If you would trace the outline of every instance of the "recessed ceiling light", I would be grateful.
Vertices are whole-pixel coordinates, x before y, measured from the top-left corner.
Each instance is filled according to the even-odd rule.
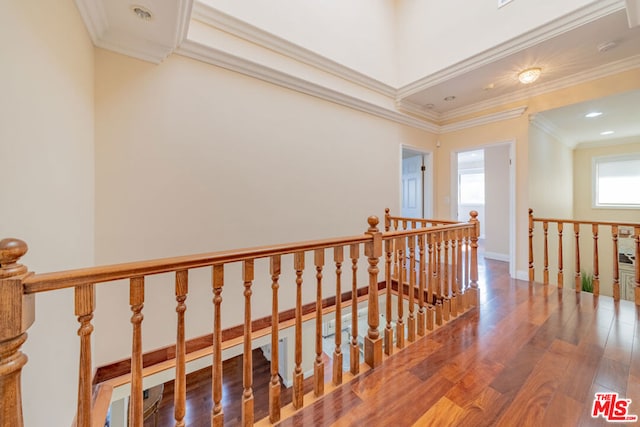
[[[495,84],[493,83],[491,83],[487,85],[482,89],[486,91],[491,90],[495,88]]]
[[[456,99],[456,97],[454,96],[448,96],[444,98],[444,101],[452,101]]]
[[[615,133],[615,131],[611,130],[607,130],[609,131],[604,131],[599,134],[605,136],[607,135],[610,135]]]
[[[136,15],[139,19],[147,21],[152,19],[152,14],[150,10],[142,6],[136,5],[132,5],[131,9]]]
[[[602,53],[610,50],[616,47],[617,45],[618,44],[614,41],[609,41],[602,43],[597,46],[598,51]]]
[[[594,118],[602,115],[603,113],[599,111],[594,111],[586,114],[585,115],[586,118]]]
[[[425,105],[426,110],[427,109],[431,109],[435,108],[435,104],[431,103],[429,103]]]
[[[541,68],[535,67],[533,68],[526,69],[519,73],[518,76],[519,81],[524,84],[530,84],[536,81],[540,77],[541,73]]]

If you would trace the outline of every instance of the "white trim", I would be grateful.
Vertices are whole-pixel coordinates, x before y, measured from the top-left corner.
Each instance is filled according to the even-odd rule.
[[[134,41],[126,43],[117,43],[106,38],[102,38],[95,42],[95,46],[139,59],[156,64],[160,64],[165,59],[173,52],[174,48],[171,46],[167,46],[144,40]]]
[[[213,27],[275,52],[312,66],[369,89],[393,98],[397,90],[389,85],[307,49],[220,11],[200,1],[196,0],[193,9],[193,18]]]
[[[467,128],[474,127],[486,124],[510,119],[520,117],[527,109],[527,105],[518,107],[503,111],[489,114],[471,119],[461,121],[446,125],[440,126],[440,133],[446,133],[451,132]]]
[[[492,252],[486,252],[485,250],[484,254],[484,258],[507,262],[509,262],[510,258],[509,254],[504,254]]]
[[[174,47],[179,46],[187,37],[190,24],[191,20],[192,13],[194,0],[179,0],[178,9],[178,20],[176,31],[174,38]]]
[[[396,101],[396,108],[407,113],[419,116],[427,120],[436,122],[441,119],[441,114],[436,111],[432,110],[426,109],[420,105],[412,102],[405,99],[406,100],[402,100]]]
[[[547,83],[542,83],[530,88],[524,88],[512,93],[493,98],[473,104],[448,111],[441,115],[441,120],[451,120],[463,116],[507,104],[520,101],[554,91],[573,86],[633,69],[640,67],[640,55],[634,56],[593,68],[564,78],[551,81]]]
[[[626,3],[626,8],[629,27],[633,28],[640,25],[640,0],[626,0],[625,5]]]
[[[398,89],[398,98],[404,98],[428,88],[444,82],[452,78],[468,73],[468,72],[526,49],[583,25],[625,8],[624,0],[598,0],[574,12],[548,23],[533,30],[471,57],[454,65],[404,86]]]
[[[439,126],[368,102],[323,86],[305,80],[283,72],[228,53],[188,39],[181,44],[176,53],[214,65],[303,93],[336,103],[347,107],[416,128],[425,130],[435,133],[439,133]]]
[[[102,1],[84,0],[76,0],[75,2],[78,9],[89,34],[94,44],[97,44],[108,29],[108,22]]]
[[[570,139],[563,136],[555,124],[549,120],[541,114],[535,114],[530,117],[530,124],[549,136],[556,139],[568,148],[572,149],[577,146],[576,142]]]

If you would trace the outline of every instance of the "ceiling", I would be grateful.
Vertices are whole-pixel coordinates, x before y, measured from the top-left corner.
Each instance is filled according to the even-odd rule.
[[[448,130],[449,124],[476,112],[520,101],[526,106],[526,98],[582,82],[640,67],[640,0],[598,0],[590,4],[586,10],[544,25],[530,32],[400,88],[368,86],[367,76],[350,77],[349,72],[358,73],[334,63],[329,72],[383,94],[395,102],[397,110],[390,106],[386,112],[376,105],[366,106],[363,110],[399,121],[425,127],[437,133]],[[198,0],[75,0],[95,45],[159,64],[173,52],[188,53],[184,47],[189,41],[187,35],[192,16],[202,12],[203,6]],[[538,114],[537,121],[571,144],[599,140],[599,129],[616,128],[616,137],[640,133],[629,124],[640,121],[640,94],[633,93],[600,100],[601,104],[579,105]],[[296,56],[297,47],[279,39],[270,45],[264,43],[270,36],[231,17],[225,17],[227,27],[219,27],[223,31],[243,37],[255,44],[314,66],[330,61],[313,52],[306,51],[303,56]],[[522,85],[517,78],[518,72],[528,67],[541,67],[541,78],[529,85]],[[609,111],[596,120],[585,122],[581,116],[583,109],[596,108]],[[136,6],[152,11],[153,17],[143,21],[132,11]],[[361,109],[366,103],[356,99],[350,106]],[[326,89],[319,87],[312,94],[325,97]],[[524,113],[524,107],[506,113],[514,115]],[[345,102],[339,94],[329,100]],[[221,67],[238,61],[225,59]],[[272,80],[277,84],[283,80],[282,74]],[[260,75],[274,74],[272,69]],[[261,37],[251,39],[253,33]],[[445,97],[456,97],[446,102]],[[287,49],[278,51],[283,46]]]

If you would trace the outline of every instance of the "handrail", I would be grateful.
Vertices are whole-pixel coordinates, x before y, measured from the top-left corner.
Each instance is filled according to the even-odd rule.
[[[315,325],[314,395],[324,395],[324,368],[321,332],[323,308],[322,302],[323,276],[335,273],[336,324],[341,316],[342,297],[341,284],[343,262],[351,263],[352,321],[350,342],[346,343],[351,356],[351,375],[359,373],[360,343],[357,314],[358,267],[361,259],[360,246],[368,263],[368,329],[364,332],[364,361],[371,369],[380,366],[384,354],[391,355],[394,346],[403,348],[405,335],[404,322],[408,325],[407,340],[410,342],[477,303],[477,242],[480,228],[476,212],[472,212],[469,223],[442,221],[438,223],[418,218],[407,220],[427,227],[390,231],[387,221],[394,221],[386,209],[384,234],[378,230],[378,217],[368,217],[368,229],[361,235],[189,255],[39,274],[32,273],[18,261],[28,252],[26,243],[16,239],[0,240],[0,395],[4,405],[0,409],[0,427],[23,426],[20,387],[20,373],[27,360],[20,350],[26,339],[26,332],[34,320],[34,294],[73,287],[75,291],[75,315],[79,324],[80,364],[78,379],[77,426],[88,427],[95,419],[92,404],[92,321],[96,305],[96,284],[128,279],[132,337],[130,419],[133,426],[142,426],[142,379],[144,375],[142,339],[145,297],[145,280],[148,275],[175,273],[175,309],[177,317],[175,364],[175,425],[183,425],[186,407],[186,361],[185,316],[187,305],[189,269],[210,267],[213,296],[212,363],[212,425],[222,425],[224,416],[222,409],[222,330],[221,311],[225,278],[224,266],[231,263],[242,263],[241,281],[244,288],[242,300],[235,303],[244,308],[242,421],[245,426],[254,423],[251,343],[253,339],[251,309],[255,259],[267,258],[271,277],[272,301],[271,325],[279,325],[278,294],[282,255],[292,256],[295,273],[295,315],[292,321],[295,331],[295,367],[293,375],[293,408],[303,407],[302,330],[302,289],[306,255],[312,251],[316,278]],[[269,394],[269,419],[275,423],[280,419],[280,381],[278,375],[278,328],[272,328],[272,361]],[[384,288],[388,303],[384,338],[380,332],[378,265],[384,259]],[[396,294],[398,305],[396,340],[391,329],[391,295]],[[341,334],[336,334],[334,368],[342,366]],[[333,381],[336,386],[342,383],[342,373],[334,370]],[[325,267],[327,248],[332,254],[332,261]],[[407,297],[409,312],[405,317],[402,308]],[[415,314],[416,295],[418,300],[417,318]],[[331,264],[336,272],[329,273]]]
[[[306,241],[294,243],[264,246],[175,257],[170,257],[144,261],[108,265],[41,274],[33,274],[24,280],[24,292],[27,294],[43,292],[72,287],[88,283],[96,284],[135,277],[159,274],[226,263],[238,262],[247,259],[256,259],[296,252],[327,248],[337,246],[364,243],[371,240],[371,236],[363,235],[336,238]]]
[[[635,249],[634,295],[632,297],[636,305],[640,305],[640,222],[627,222],[549,218],[539,218],[533,216],[533,210],[529,208],[529,281],[535,281],[534,250],[533,242],[535,223],[541,223],[543,227],[543,284],[549,284],[549,246],[548,242],[549,224],[557,224],[558,245],[557,258],[557,286],[562,289],[564,280],[563,237],[565,224],[573,225],[572,230],[575,239],[574,248],[575,271],[574,276],[574,287],[576,292],[582,292],[582,277],[580,251],[580,225],[591,226],[591,233],[593,241],[593,295],[600,295],[600,258],[599,249],[600,227],[610,227],[613,252],[611,257],[612,263],[612,291],[614,300],[620,300],[620,277],[618,248],[620,236],[619,232],[621,227],[633,229],[633,234],[629,234],[627,237],[634,239]]]

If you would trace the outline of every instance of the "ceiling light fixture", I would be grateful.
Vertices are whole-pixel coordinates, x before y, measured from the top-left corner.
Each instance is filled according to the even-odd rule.
[[[609,131],[604,131],[599,134],[603,136],[614,134],[615,132],[612,130],[607,130]]]
[[[452,101],[456,99],[456,97],[454,96],[448,96],[444,98],[444,101]]]
[[[535,67],[533,68],[526,69],[519,73],[518,76],[519,81],[524,84],[530,84],[536,81],[540,76],[541,72],[541,68]]]
[[[139,18],[142,20],[148,21],[152,18],[152,14],[150,10],[144,7],[136,5],[135,5],[131,7],[131,9],[137,16]]]
[[[585,115],[586,118],[593,118],[601,116],[603,113],[599,111],[594,111],[586,114]]]

